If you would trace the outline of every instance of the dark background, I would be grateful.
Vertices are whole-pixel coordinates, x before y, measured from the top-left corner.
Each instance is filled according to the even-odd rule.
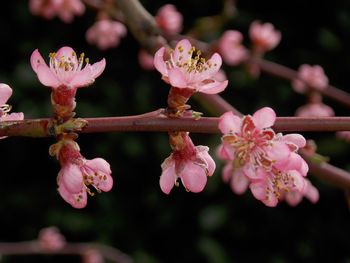
[[[168,197],[159,189],[160,164],[170,153],[166,133],[110,133],[110,134],[82,134],[78,140],[85,158],[103,157],[111,163],[115,185],[111,192],[89,198],[88,205],[84,210],[75,210],[62,200],[56,190],[56,177],[60,168],[58,163],[48,155],[48,148],[54,139],[10,138],[1,141],[0,222],[0,242],[12,242],[35,239],[39,229],[55,224],[71,242],[100,242],[114,246],[129,254],[138,262],[154,263],[163,262],[206,262],[210,263],[243,262],[267,262],[276,263],[299,262],[350,262],[349,209],[342,191],[310,177],[320,191],[321,199],[315,206],[305,200],[295,209],[283,203],[272,209],[255,200],[250,193],[240,196],[233,194],[228,186],[222,183],[220,173],[221,163],[203,193],[197,194],[187,193],[182,186],[174,189]],[[93,63],[105,56],[107,63],[106,70],[93,86],[78,91],[76,111],[79,117],[118,116],[144,113],[165,106],[168,87],[160,78],[159,72],[142,72],[137,61],[138,45],[130,33],[118,48],[102,52],[84,42],[85,31],[94,21],[94,12],[90,10],[70,24],[65,24],[57,19],[49,21],[29,14],[27,1],[6,1],[0,9],[0,82],[9,84],[15,91],[9,102],[16,112],[23,111],[26,118],[50,117],[50,90],[40,84],[30,66],[29,59],[33,50],[37,48],[45,55],[65,45],[73,47],[78,53],[85,52]],[[224,28],[240,29],[246,38],[249,25],[255,19],[273,23],[282,33],[282,43],[267,58],[294,68],[304,63],[322,65],[332,84],[348,91],[350,67],[350,2],[345,0],[331,1],[264,1],[242,0],[237,2],[238,14]],[[293,92],[289,83],[263,74],[259,80],[252,79],[242,68],[226,68],[230,86],[222,95],[242,112],[251,113],[263,106],[272,106],[279,116],[291,116],[305,101],[304,97]],[[333,133],[304,133],[304,137],[316,139],[320,153],[330,157],[332,163],[344,169],[350,169],[349,144],[335,138]],[[185,31],[190,29],[199,17],[217,14],[221,9],[221,1],[199,0],[173,1],[184,15]],[[3,262],[79,262],[78,257],[42,256],[12,256],[2,258]],[[210,145],[212,155],[220,140],[219,136],[193,134],[195,144]],[[152,14],[167,1],[142,1]],[[326,103],[333,107],[338,115],[349,115],[348,110],[325,98]],[[204,40],[210,41],[219,36],[220,32],[212,32]],[[191,104],[195,110],[208,112],[192,100]]]

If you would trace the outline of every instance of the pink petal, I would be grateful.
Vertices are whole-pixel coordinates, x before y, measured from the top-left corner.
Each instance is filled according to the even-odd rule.
[[[32,54],[30,60],[31,65],[34,72],[37,73],[37,69],[39,65],[46,65],[46,64],[43,58],[39,52],[37,48]]]
[[[69,87],[72,88],[76,88],[85,87],[90,85],[94,82],[93,71],[92,67],[89,65],[87,65],[83,70],[75,72],[72,79],[69,82]]]
[[[107,161],[102,158],[95,158],[91,160],[88,160],[86,163],[87,166],[93,170],[97,171],[101,171],[103,173],[107,174],[111,174],[112,170],[111,172],[110,164]]]
[[[186,189],[191,192],[197,193],[202,191],[203,190],[205,186],[207,181],[207,177],[204,169],[200,166],[190,161],[189,161],[184,165],[184,169],[181,172],[180,176],[183,184]]]
[[[235,194],[243,194],[247,189],[249,185],[250,181],[245,175],[242,170],[243,169],[235,169],[233,173],[232,179],[231,182],[231,188]]]
[[[62,182],[67,190],[69,192],[73,194],[79,193],[83,187],[84,183],[83,182],[83,178],[82,173],[79,167],[79,166],[72,164],[67,164],[62,167],[60,171],[58,176],[61,178]]]
[[[36,71],[39,81],[45,86],[53,88],[56,88],[61,85],[61,83],[46,64],[41,64],[37,66]]]
[[[174,87],[180,88],[184,88],[188,87],[188,83],[186,79],[184,73],[183,75],[182,71],[177,68],[172,68],[168,70],[168,73],[169,83]]]
[[[63,199],[73,207],[79,209],[83,208],[86,206],[87,202],[87,194],[85,189],[82,189],[79,193],[73,194],[68,191],[63,184],[60,184],[58,189],[59,193]]]
[[[305,179],[301,176],[299,172],[295,170],[290,170],[292,171],[288,171],[289,177],[290,175],[292,179],[293,177],[293,182],[295,189],[301,193],[303,193],[304,189],[304,188],[306,185]]]
[[[222,82],[216,81],[214,81],[214,82],[202,85],[198,88],[198,91],[207,94],[216,94],[221,92],[227,87],[228,83],[228,81],[226,80]]]
[[[71,47],[65,46],[63,47],[62,47],[57,51],[56,56],[58,59],[62,59],[60,58],[63,57],[66,59],[69,57],[72,58],[77,57],[75,52]],[[73,62],[78,62],[76,61],[75,61]],[[74,56],[72,55],[75,54]]]
[[[169,194],[172,189],[174,186],[177,178],[175,170],[175,164],[172,160],[162,167],[162,173],[160,179],[160,187],[162,191],[166,194]]]
[[[258,129],[261,129],[273,126],[274,123],[276,118],[276,114],[275,114],[274,110],[268,107],[265,107],[255,112],[253,116],[253,120],[255,125]]]
[[[92,78],[96,79],[96,78],[100,76],[104,70],[106,65],[106,60],[103,58],[101,61],[94,63],[91,67]]]
[[[291,206],[293,206],[293,207],[297,205],[301,202],[302,198],[303,197],[301,193],[297,191],[291,191],[287,193],[286,192],[285,198],[286,202]]]
[[[216,153],[219,158],[225,160],[233,160],[234,158],[235,151],[234,150],[229,144],[224,142],[224,143],[219,146]]]
[[[265,182],[263,181],[258,181],[254,182],[254,180],[249,186],[252,193],[255,198],[259,200],[262,200],[266,198],[266,187],[267,187]]]
[[[319,198],[319,192],[316,187],[312,185],[312,183],[308,180],[306,178],[306,185],[304,194],[306,198],[307,198],[313,203],[314,203],[318,202]]]
[[[175,63],[178,61],[180,57],[182,57],[180,60],[182,62],[186,62],[192,55],[191,50],[192,46],[190,42],[186,39],[182,39],[184,40],[179,41],[176,46],[174,50],[173,59]],[[181,51],[182,49],[182,53]]]
[[[279,141],[275,141],[271,146],[272,147],[267,148],[266,151],[268,155],[268,156],[271,160],[278,161],[280,165],[283,161],[287,161],[287,159],[291,153],[289,147],[283,142]]]
[[[208,152],[209,148],[204,146],[197,146],[196,149],[198,150],[198,154],[200,158],[204,160],[207,165],[207,176],[212,176],[215,170],[216,166],[215,162],[214,161],[211,156],[210,156]]]
[[[217,53],[214,53],[211,58],[207,61],[207,65],[208,64],[212,66],[207,70],[203,72],[208,75],[208,78],[214,76],[219,70],[222,64],[222,60],[221,56]]]
[[[236,133],[240,132],[242,121],[240,120],[242,119],[237,116],[233,114],[234,113],[230,111],[225,113],[220,117],[218,126],[220,130],[223,134],[227,134],[231,132]]]
[[[164,76],[168,76],[168,71],[166,65],[164,61],[164,55],[165,49],[166,48],[162,47],[155,53],[154,58],[154,65],[157,70]]]
[[[304,137],[302,135],[298,134],[288,134],[283,136],[283,141],[289,142],[294,144],[300,148],[302,148],[306,145],[306,141]]]
[[[2,105],[6,103],[11,96],[12,94],[12,89],[6,84],[0,83],[0,105]]]

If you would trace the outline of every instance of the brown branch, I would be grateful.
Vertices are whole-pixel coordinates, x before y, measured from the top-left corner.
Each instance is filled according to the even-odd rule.
[[[132,263],[133,261],[129,256],[117,249],[112,247],[95,243],[66,243],[64,247],[60,249],[52,251],[48,250],[42,249],[38,241],[25,241],[27,242],[7,243],[0,243],[0,255],[29,255],[38,254],[45,255],[49,254],[54,255],[78,255],[82,256],[88,251],[92,249],[98,251],[104,258],[109,260],[113,262],[122,263]]]
[[[218,126],[219,118],[213,117],[203,117],[197,120],[190,118],[168,118],[162,115],[150,117],[146,115],[141,115],[122,117],[85,118],[88,124],[80,131],[75,131],[78,133],[118,132],[158,132],[181,131],[187,131],[195,133],[220,133]],[[293,131],[339,131],[350,130],[350,117],[337,117],[315,118],[282,117],[278,117],[273,128],[276,132]],[[37,137],[46,137],[55,136],[54,132],[52,128],[50,119],[29,119],[21,121],[8,121],[0,123],[0,136],[14,136]]]

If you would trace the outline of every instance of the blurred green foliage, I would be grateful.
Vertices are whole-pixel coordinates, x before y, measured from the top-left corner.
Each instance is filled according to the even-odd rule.
[[[240,196],[233,194],[227,185],[221,183],[220,162],[214,176],[210,178],[206,190],[200,194],[187,193],[182,187],[174,189],[169,196],[164,195],[159,188],[160,165],[170,152],[166,133],[113,133],[109,134],[82,134],[78,141],[86,158],[103,157],[111,163],[115,185],[112,191],[89,199],[87,209],[74,210],[60,198],[56,190],[56,177],[60,165],[48,155],[48,147],[55,141],[51,139],[12,138],[1,141],[1,163],[0,242],[11,242],[34,239],[41,228],[52,225],[58,226],[69,241],[85,242],[94,241],[112,245],[133,256],[136,262],[151,263],[170,262],[206,262],[210,263],[251,262],[285,263],[290,262],[350,262],[349,214],[347,204],[342,191],[311,178],[320,190],[321,198],[318,204],[312,205],[306,200],[294,209],[283,203],[274,209],[268,208],[251,197],[250,193]],[[65,45],[71,46],[78,52],[85,52],[93,62],[105,57],[107,61],[107,69],[93,86],[78,91],[76,111],[80,117],[111,116],[138,114],[166,106],[168,87],[160,78],[158,72],[145,72],[140,69],[137,60],[138,45],[130,33],[118,48],[103,52],[85,43],[84,36],[87,28],[93,24],[95,14],[91,10],[68,26],[57,19],[49,21],[30,15],[27,1],[6,1],[0,9],[0,82],[8,83],[15,91],[10,101],[15,111],[23,111],[27,118],[50,117],[49,89],[41,86],[30,67],[29,58],[34,49],[39,48],[42,54],[47,54]],[[296,68],[302,63],[321,64],[334,85],[346,90],[349,85],[350,55],[350,2],[345,0],[327,1],[267,1],[237,0],[238,13],[222,30],[230,28],[241,30],[246,37],[250,22],[256,19],[271,22],[282,31],[283,39],[277,49],[267,55],[268,59]],[[264,75],[258,80],[253,79],[241,68],[225,68],[231,85],[222,95],[244,113],[251,113],[263,106],[272,106],[280,116],[290,116],[305,102],[305,98],[292,92],[289,82]],[[336,139],[332,133],[319,134],[305,133],[306,138],[315,138],[319,145],[320,153],[329,156],[333,164],[349,169],[349,145]],[[221,8],[221,1],[199,0],[172,1],[184,15],[185,30],[190,29],[199,17],[218,14]],[[30,256],[3,257],[2,262],[78,262],[78,257]],[[212,155],[220,140],[218,135],[192,135],[196,144],[210,145]],[[159,7],[168,2],[147,0],[142,3],[154,14]],[[326,103],[334,107],[338,115],[349,115],[348,110],[326,99]],[[202,111],[197,103],[193,103],[195,110]],[[219,32],[213,32],[209,37],[217,36]]]

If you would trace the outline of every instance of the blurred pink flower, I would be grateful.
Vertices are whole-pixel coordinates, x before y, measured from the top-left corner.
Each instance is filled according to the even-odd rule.
[[[64,237],[59,231],[56,227],[48,227],[41,230],[40,230],[38,238],[39,244],[41,248],[42,249],[46,251],[56,251],[62,249],[65,245],[66,242]]]
[[[214,161],[208,153],[209,148],[205,146],[195,146],[187,133],[181,133],[182,139],[185,145],[181,145],[181,149],[173,149],[173,153],[162,163],[162,173],[160,179],[160,185],[161,189],[164,193],[169,194],[173,187],[178,184],[176,179],[180,178],[187,191],[197,193],[203,190],[207,181],[207,176],[212,176],[216,166]]]
[[[1,83],[0,84],[0,122],[3,121],[13,121],[22,120],[24,119],[24,115],[22,112],[18,113],[9,113],[11,110],[11,105],[7,104],[8,99],[10,98],[12,94],[12,90],[7,84]],[[6,136],[2,136],[4,137],[0,137],[0,139],[6,138]]]
[[[295,114],[296,116],[301,117],[331,117],[335,115],[335,114],[332,108],[320,102],[321,103],[309,103],[302,106],[298,108]]]
[[[160,29],[166,33],[173,34],[179,33],[182,29],[183,15],[179,12],[178,12],[175,6],[170,4],[166,4],[159,9],[155,17],[155,19]]]
[[[296,92],[303,93],[307,90],[308,86],[316,89],[319,90],[325,89],[328,85],[329,83],[328,78],[325,74],[323,69],[321,66],[317,65],[312,66],[307,64],[304,64],[299,67],[298,72],[298,78],[293,81],[292,84],[293,87]]]
[[[92,248],[84,252],[84,253],[82,257],[82,263],[101,263],[105,262],[102,255],[96,250]]]
[[[86,33],[86,38],[89,44],[96,44],[99,49],[104,50],[118,46],[120,42],[120,39],[126,35],[127,31],[126,27],[122,23],[115,21],[105,19],[95,22],[95,24],[88,29]]]
[[[168,60],[164,60],[165,47],[163,47],[156,52],[154,59],[155,68],[162,74],[162,79],[174,87],[182,89],[185,88],[191,89],[195,91],[210,94],[215,94],[224,90],[228,84],[227,80],[221,82],[214,79],[214,77],[220,69],[222,62],[221,56],[216,53],[207,61],[203,58],[200,57],[201,53],[199,50],[195,53],[195,49],[187,39],[185,39],[178,42],[174,50],[170,50],[170,57]],[[197,55],[193,57],[193,52]]]
[[[249,31],[249,35],[254,47],[262,53],[271,50],[276,47],[279,43],[281,39],[281,33],[277,30],[275,30],[274,26],[270,23],[263,23],[263,24],[258,21],[254,21],[251,25]]]
[[[245,60],[247,56],[247,52],[246,48],[242,45],[243,38],[242,34],[238,31],[234,30],[227,30],[229,31],[225,31],[221,38],[219,39],[218,46],[219,52],[221,55],[225,63],[229,65],[237,65],[244,61]]]
[[[88,59],[85,59],[86,64],[83,68],[84,60],[84,53],[81,54],[78,59],[77,55],[73,49],[69,47],[62,47],[55,53],[51,53],[50,56],[49,67],[45,62],[43,58],[37,49],[31,54],[31,65],[39,80],[44,85],[56,89],[63,86],[67,89],[74,89],[87,86],[93,83],[97,77],[101,75],[105,68],[105,59],[91,65],[89,63]]]
[[[346,140],[344,141],[350,142],[350,131],[338,131],[337,133],[336,131],[336,136],[341,139]]]
[[[34,15],[38,15],[43,17],[47,19],[51,19],[57,16],[62,20],[67,23],[72,22],[75,15],[82,15],[85,11],[85,7],[81,0],[29,0],[29,9]]]
[[[155,68],[153,62],[153,56],[149,54],[146,50],[142,49],[140,49],[138,55],[138,60],[140,65],[142,69],[147,70],[154,70]]]

